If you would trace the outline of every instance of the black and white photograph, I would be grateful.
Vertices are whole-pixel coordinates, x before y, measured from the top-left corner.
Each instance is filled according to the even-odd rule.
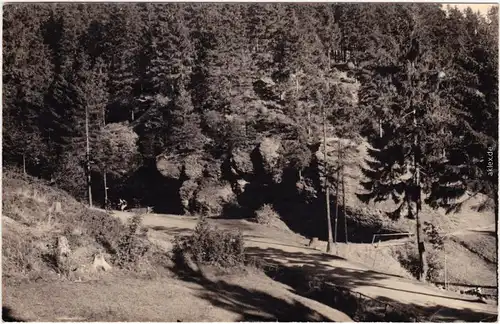
[[[2,133],[1,138],[2,320],[8,322],[498,322],[498,92],[499,20],[498,3],[388,2],[67,2],[4,2],[2,8]]]

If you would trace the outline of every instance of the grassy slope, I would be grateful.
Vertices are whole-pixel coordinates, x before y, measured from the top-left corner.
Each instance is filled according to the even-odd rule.
[[[219,321],[225,322],[251,320],[350,321],[348,316],[332,308],[295,294],[291,288],[275,282],[259,272],[236,277],[216,276],[210,279],[180,278],[165,269],[149,269],[147,273],[124,271],[115,267],[112,272],[92,274],[80,281],[72,277],[59,276],[47,256],[51,253],[53,244],[59,235],[68,235],[72,251],[80,256],[79,261],[86,264],[91,262],[93,253],[106,248],[96,238],[96,230],[100,225],[110,223],[123,230],[121,221],[97,209],[88,209],[67,194],[32,178],[28,178],[12,173],[3,173],[3,215],[2,219],[3,279],[3,313],[9,312],[12,318],[28,321]],[[170,239],[160,235],[149,234],[150,239],[165,251],[171,248]],[[51,213],[50,209],[54,202],[61,202],[63,213]],[[71,233],[77,229],[80,233],[77,240],[71,240]],[[81,220],[94,215],[98,221],[90,223]],[[178,234],[174,227],[170,227],[173,234]],[[161,234],[161,230],[151,232]]]
[[[495,265],[497,261],[496,237],[494,232],[481,232],[477,233],[466,234],[461,236],[454,237],[453,240],[459,243],[468,250],[484,260],[486,262]]]
[[[447,259],[448,279],[450,283],[479,285],[482,286],[495,286],[497,277],[496,271],[497,265],[486,261],[478,254],[472,252],[460,244],[458,244],[454,241],[446,241],[446,247]],[[441,272],[441,279],[444,279],[444,272]]]
[[[48,186],[39,180],[9,172],[3,172],[3,181],[2,240],[2,272],[4,277],[28,278],[50,276],[56,273],[53,257],[55,243],[60,235],[66,236],[70,242],[76,262],[88,264],[92,262],[93,255],[98,251],[107,251],[98,238],[99,225],[107,231],[105,236],[109,239],[124,229],[123,224],[112,219],[102,212],[89,210],[66,193]],[[61,212],[56,212],[53,207],[56,202],[61,203]]]
[[[78,283],[70,282],[34,282],[3,286],[4,305],[14,308],[13,316],[25,320],[50,321],[135,321],[174,322],[178,321],[191,322],[220,322],[281,320],[322,321],[351,321],[346,315],[322,304],[296,295],[289,287],[275,282],[259,273],[252,273],[242,276],[196,282],[173,277],[164,277],[146,280],[138,278],[110,276],[95,282]]]

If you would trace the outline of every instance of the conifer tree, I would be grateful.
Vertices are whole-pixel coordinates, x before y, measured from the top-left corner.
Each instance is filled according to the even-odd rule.
[[[396,92],[391,96],[389,109],[393,118],[386,126],[385,131],[381,139],[375,142],[376,148],[371,152],[373,160],[369,162],[370,170],[366,170],[366,174],[371,180],[364,185],[370,192],[365,198],[377,201],[391,198],[399,207],[389,215],[395,218],[405,216],[416,220],[416,234],[420,265],[419,279],[427,280],[427,261],[420,215],[425,193],[429,192],[437,177],[429,171],[429,166],[441,163],[438,140],[433,134],[437,133],[443,125],[449,125],[454,123],[450,108],[444,101],[440,101],[439,83],[442,67],[439,60],[431,50],[432,39],[426,35],[425,18],[429,13],[426,8],[410,6],[408,10],[411,34],[407,40],[408,49],[405,55],[399,58],[398,71],[393,77]]]
[[[40,172],[42,161],[47,155],[46,147],[40,127],[39,111],[44,107],[44,93],[47,89],[52,77],[49,48],[43,43],[41,24],[48,14],[47,8],[43,5],[10,4],[4,7],[4,27],[3,57],[4,61],[3,70],[3,117],[4,161],[13,161],[22,166],[23,172],[27,174],[27,168],[31,167],[31,171]]]

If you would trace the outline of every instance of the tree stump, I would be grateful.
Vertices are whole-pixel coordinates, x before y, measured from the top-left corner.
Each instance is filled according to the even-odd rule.
[[[61,258],[66,258],[70,256],[71,252],[71,251],[68,240],[67,239],[65,236],[62,236],[58,237],[57,247],[58,257]]]
[[[99,270],[108,271],[112,269],[112,268],[105,260],[103,255],[99,253],[94,256],[94,260],[92,266],[92,270],[97,272]]]

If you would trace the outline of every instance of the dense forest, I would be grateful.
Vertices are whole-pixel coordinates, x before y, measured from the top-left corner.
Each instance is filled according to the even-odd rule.
[[[464,12],[436,4],[356,4],[348,3],[324,4],[156,4],[152,3],[76,4],[9,4],[3,7],[3,164],[48,181],[81,199],[97,205],[114,204],[122,197],[130,204],[155,206],[156,211],[245,217],[265,204],[270,204],[285,217],[296,217],[296,222],[303,223],[303,216],[317,210],[323,219],[325,190],[337,215],[347,157],[352,143],[370,143],[370,166],[364,171],[366,192],[359,198],[368,201],[393,200],[399,207],[389,216],[414,218],[423,204],[453,208],[453,200],[466,192],[483,195],[496,207],[497,178],[496,169],[498,109],[498,10],[496,6],[484,17],[470,10]]]

